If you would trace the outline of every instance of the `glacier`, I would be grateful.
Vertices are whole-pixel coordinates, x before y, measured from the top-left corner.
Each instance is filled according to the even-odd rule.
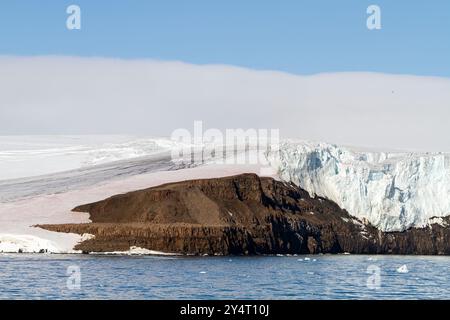
[[[306,190],[311,194],[327,198],[335,202],[354,216],[365,222],[369,222],[383,231],[402,231],[412,227],[424,227],[433,223],[439,223],[439,218],[450,215],[450,153],[383,152],[379,151],[370,151],[349,147],[343,147],[326,143],[287,140],[280,143],[279,151],[268,153],[267,156],[272,166],[276,168],[281,179],[291,182]]]
[[[444,217],[450,215],[450,153],[430,153],[364,150],[360,148],[339,146],[334,144],[287,139],[263,154],[264,163],[252,164],[230,164],[219,157],[206,157],[205,162],[190,166],[179,164],[170,157],[171,150],[185,147],[184,145],[166,138],[122,136],[83,136],[33,137],[0,137],[0,252],[38,252],[45,248],[48,252],[69,252],[82,236],[71,234],[58,234],[32,227],[36,224],[49,223],[76,223],[89,222],[88,216],[81,216],[70,211],[76,205],[100,200],[109,196],[171,181],[207,177],[217,177],[249,172],[265,175],[269,174],[275,178],[294,183],[311,194],[330,199],[360,220],[354,223],[370,223],[383,231],[402,231],[412,227],[422,227],[436,223],[447,227]],[[240,152],[249,152],[249,148],[238,145]],[[262,150],[250,150],[258,153]]]

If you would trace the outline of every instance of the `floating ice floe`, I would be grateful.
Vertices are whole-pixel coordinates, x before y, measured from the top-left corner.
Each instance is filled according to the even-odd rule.
[[[409,271],[407,267],[407,265],[403,265],[399,267],[399,269],[398,267],[396,271],[399,273],[408,273]]]

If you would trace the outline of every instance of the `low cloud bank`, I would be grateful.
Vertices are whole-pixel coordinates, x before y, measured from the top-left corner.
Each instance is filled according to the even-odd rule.
[[[194,120],[203,120],[205,128],[279,128],[282,137],[325,141],[334,143],[381,148],[440,151],[450,151],[450,79],[445,78],[369,73],[340,73],[299,76],[273,71],[258,71],[222,65],[193,65],[184,63],[147,60],[123,60],[96,58],[56,57],[0,57],[0,135],[27,134],[140,134],[168,137],[177,127],[192,130]]]

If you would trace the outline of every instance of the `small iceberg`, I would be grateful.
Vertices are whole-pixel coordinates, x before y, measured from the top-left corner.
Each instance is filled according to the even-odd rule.
[[[396,271],[399,273],[408,273],[409,271],[406,265],[403,265],[399,267],[399,269],[398,267]]]
[[[304,259],[305,261],[309,261],[312,260],[308,257],[305,257]]]

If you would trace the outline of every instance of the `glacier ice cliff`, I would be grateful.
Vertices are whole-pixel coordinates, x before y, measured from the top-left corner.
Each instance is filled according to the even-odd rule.
[[[278,171],[281,178],[294,183],[306,190],[312,195],[316,195],[327,198],[335,202],[342,208],[346,209],[350,214],[370,223],[383,231],[402,231],[412,227],[422,227],[440,220],[439,217],[450,215],[450,154],[442,153],[375,152],[365,151],[323,143],[316,143],[301,141],[285,141],[280,144],[279,154],[272,152],[267,155],[270,162]]]

